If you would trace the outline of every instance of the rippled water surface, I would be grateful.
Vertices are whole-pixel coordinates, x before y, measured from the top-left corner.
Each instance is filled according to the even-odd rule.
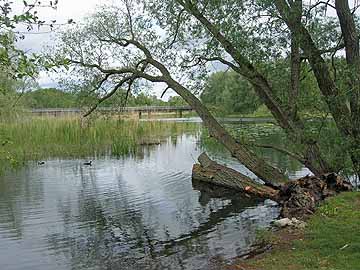
[[[209,269],[216,261],[232,258],[246,251],[253,242],[257,228],[268,226],[271,221],[278,216],[278,208],[270,201],[256,201],[236,195],[217,198],[207,192],[196,190],[191,183],[191,169],[194,161],[201,152],[198,135],[184,135],[169,138],[160,145],[143,147],[136,155],[117,159],[109,157],[95,160],[92,167],[83,165],[84,160],[49,160],[42,167],[33,162],[20,171],[8,173],[0,178],[0,269],[4,270],[93,269]],[[238,166],[229,159],[224,161],[234,167]]]

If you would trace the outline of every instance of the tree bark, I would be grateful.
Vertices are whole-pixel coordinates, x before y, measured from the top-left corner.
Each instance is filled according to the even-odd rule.
[[[291,53],[290,57],[291,65],[291,88],[289,92],[289,96],[288,105],[289,103],[290,116],[293,121],[296,121],[297,117],[297,100],[299,96],[300,90],[300,80],[301,64],[300,51],[299,38],[296,32],[291,31]],[[292,4],[294,11],[294,20],[301,22],[302,10],[302,0],[295,0]]]

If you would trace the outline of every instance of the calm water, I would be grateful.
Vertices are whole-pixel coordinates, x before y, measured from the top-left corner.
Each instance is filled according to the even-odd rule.
[[[145,147],[135,155],[117,159],[109,157],[95,160],[92,167],[82,165],[85,160],[49,160],[42,166],[32,163],[22,170],[6,174],[0,178],[0,269],[3,270],[96,269],[210,269],[219,261],[231,259],[247,250],[254,240],[257,228],[269,226],[270,222],[277,217],[279,210],[272,201],[251,200],[237,195],[215,198],[212,194],[194,189],[191,180],[191,169],[195,159],[204,149],[199,143],[199,135],[184,135],[170,138],[159,146]],[[230,166],[245,171],[224,152],[219,159]],[[286,161],[268,152],[267,156],[280,166]],[[293,175],[304,174],[303,168],[294,166]],[[271,138],[264,135],[265,140]]]

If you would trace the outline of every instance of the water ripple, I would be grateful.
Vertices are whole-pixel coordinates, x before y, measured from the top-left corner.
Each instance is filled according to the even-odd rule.
[[[200,150],[196,144],[197,136],[182,135],[175,140],[170,138],[163,144],[154,148],[145,148],[142,153],[124,158],[116,159],[110,157],[94,160],[93,166],[82,166],[84,160],[48,160],[45,165],[40,167],[32,163],[21,171],[7,174],[0,178],[0,254],[1,270],[34,269],[38,270],[105,269],[206,269],[207,262],[216,255],[225,258],[234,257],[251,244],[257,227],[268,226],[269,222],[278,215],[277,207],[267,202],[254,201],[236,196],[220,199],[211,197],[193,189],[191,181],[191,168]],[[206,202],[201,199],[207,196]],[[21,254],[20,258],[13,254]]]

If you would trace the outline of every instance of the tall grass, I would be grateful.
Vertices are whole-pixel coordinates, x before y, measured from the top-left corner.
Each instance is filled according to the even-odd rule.
[[[37,160],[58,157],[81,157],[105,155],[109,155],[120,156],[135,152],[140,144],[152,143],[160,140],[168,136],[180,134],[184,132],[191,132],[197,130],[198,126],[192,123],[182,123],[155,121],[142,122],[127,120],[101,119],[94,120],[86,123],[78,119],[60,118],[26,118],[24,119],[19,119],[8,122],[4,121],[0,122],[0,142],[1,158],[0,163],[5,164],[20,165],[29,160]]]

